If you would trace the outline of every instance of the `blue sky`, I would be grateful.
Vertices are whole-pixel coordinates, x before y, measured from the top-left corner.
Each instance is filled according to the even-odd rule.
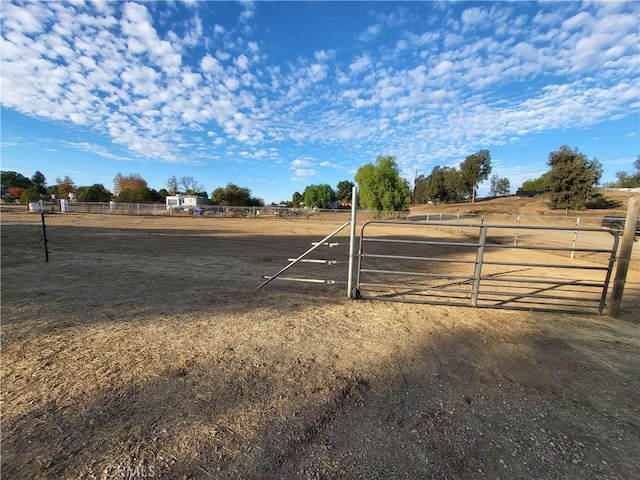
[[[526,179],[536,178],[547,170],[548,154],[565,144],[603,162],[605,182],[614,180],[616,171],[633,172],[633,163],[640,151],[640,2],[146,2],[2,2],[1,84],[2,124],[1,168],[30,176],[39,169],[53,185],[56,177],[70,176],[78,186],[102,183],[111,190],[115,174],[139,173],[155,189],[164,188],[169,177],[193,176],[209,192],[232,181],[268,202],[290,200],[293,193],[313,184],[352,180],[358,168],[381,155],[395,155],[404,177],[412,181],[416,173],[428,175],[435,166],[454,166],[479,149],[490,149],[494,174],[510,179],[513,193]],[[479,194],[489,190],[486,181]]]

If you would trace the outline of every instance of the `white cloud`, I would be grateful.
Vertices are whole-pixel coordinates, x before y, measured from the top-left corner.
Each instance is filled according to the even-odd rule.
[[[366,54],[359,57],[349,65],[350,72],[357,74],[362,72],[369,68],[372,64],[371,57]]]
[[[461,16],[462,22],[466,25],[472,26],[480,24],[486,21],[488,17],[488,13],[487,10],[481,7],[473,7],[467,9],[463,11]]]
[[[247,70],[249,66],[249,61],[247,57],[246,56],[242,54],[237,57],[235,61],[236,66],[241,70]]]
[[[573,30],[582,28],[592,21],[591,15],[587,11],[583,11],[566,20],[562,24],[562,28],[565,30]]]
[[[363,32],[358,37],[360,41],[367,42],[372,40],[378,36],[382,28],[381,24],[375,24],[370,26]]]
[[[203,72],[221,74],[223,69],[219,61],[215,58],[208,54],[201,59],[200,66]]]
[[[452,70],[454,66],[453,62],[452,62],[448,60],[443,60],[437,64],[432,71],[433,75],[439,76],[444,75],[448,73]]]
[[[122,161],[129,161],[133,159],[115,154],[109,151],[101,145],[94,144],[87,142],[74,142],[62,141],[61,143],[65,146],[71,148],[90,153],[106,158]]]
[[[294,176],[290,179],[293,181],[305,181],[311,177],[313,177],[317,176],[317,171],[313,169],[295,169],[294,172]]]
[[[306,159],[294,159],[290,164],[291,167],[294,168],[304,167],[311,166],[312,162],[310,160]]]

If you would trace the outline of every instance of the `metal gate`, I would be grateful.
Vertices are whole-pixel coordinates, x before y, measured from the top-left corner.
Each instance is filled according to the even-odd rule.
[[[375,220],[364,223],[361,229],[356,273],[355,292],[357,298],[434,304],[457,305],[524,310],[603,313],[619,240],[617,233],[608,229],[490,224],[456,224],[454,233],[450,222],[404,222]],[[578,235],[582,239],[580,248],[575,245]]]

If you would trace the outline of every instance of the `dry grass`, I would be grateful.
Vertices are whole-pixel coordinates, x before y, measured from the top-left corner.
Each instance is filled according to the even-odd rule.
[[[132,217],[101,215],[48,215],[51,263],[43,264],[37,234],[39,216],[4,211],[2,221],[2,478],[137,478],[144,477],[181,478],[635,478],[640,470],[639,382],[640,350],[637,304],[626,300],[620,320],[597,316],[518,312],[347,300],[343,288],[281,283],[255,291],[264,274],[271,274],[329,232],[334,226],[312,221]]]

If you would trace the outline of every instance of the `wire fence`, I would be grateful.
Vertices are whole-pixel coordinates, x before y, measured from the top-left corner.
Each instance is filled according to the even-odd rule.
[[[133,215],[176,216],[189,216],[219,218],[272,219],[276,218],[291,219],[310,219],[336,222],[347,221],[350,216],[350,209],[343,209],[292,208],[276,206],[253,207],[209,205],[186,208],[174,208],[168,209],[165,204],[147,204],[137,203],[133,204],[112,202],[68,202],[67,213],[74,213]],[[382,219],[409,220],[410,211],[386,212],[380,212],[365,210],[359,210],[365,219]]]
[[[121,203],[113,202],[67,202],[65,213],[110,214],[119,215],[137,215],[224,218],[268,219],[315,220],[339,223],[349,220],[350,210],[346,208],[330,209],[291,208],[279,206],[268,206],[256,207],[207,205],[188,208],[169,208],[163,203]],[[453,229],[459,234],[462,230],[461,224],[501,223],[515,225],[549,225],[567,227],[601,227],[603,223],[603,215],[572,216],[562,213],[551,215],[485,214],[467,213],[463,214],[415,211],[393,211],[385,212],[366,210],[358,210],[358,219],[364,222],[370,220],[395,220],[437,222],[447,224],[437,227],[441,229]],[[59,202],[45,202],[44,207],[46,212],[62,212]],[[2,209],[8,208],[10,204],[3,204]],[[11,208],[19,208],[19,205],[13,204]]]

